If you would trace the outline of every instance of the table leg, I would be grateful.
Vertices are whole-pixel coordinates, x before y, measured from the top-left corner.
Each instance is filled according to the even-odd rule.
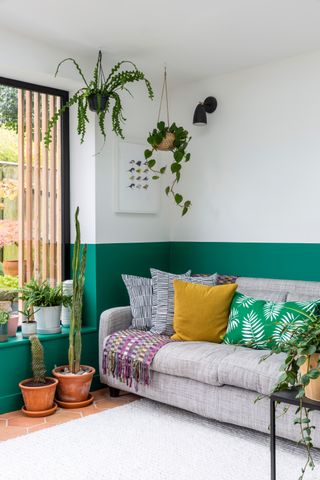
[[[275,405],[275,401],[271,399],[270,400],[270,443],[271,465],[271,480],[276,480],[276,430]]]

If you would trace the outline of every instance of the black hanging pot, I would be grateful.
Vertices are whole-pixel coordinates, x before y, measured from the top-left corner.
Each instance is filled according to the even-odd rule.
[[[107,105],[108,100],[108,96],[99,93],[95,94],[88,95],[88,99],[89,109],[98,113],[104,111]]]

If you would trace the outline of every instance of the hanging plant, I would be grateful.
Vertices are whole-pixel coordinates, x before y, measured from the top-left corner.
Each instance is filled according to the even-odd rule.
[[[102,67],[102,53],[99,51],[97,62],[94,69],[92,80],[87,81],[78,63],[72,58],[67,58],[63,60],[58,64],[55,76],[57,75],[62,64],[69,61],[73,63],[76,69],[84,82],[85,86],[79,89],[52,117],[48,123],[48,128],[45,134],[44,141],[47,148],[48,148],[52,140],[51,132],[61,116],[67,109],[76,104],[78,109],[77,116],[78,118],[77,131],[80,136],[81,143],[83,143],[86,132],[86,126],[89,121],[87,113],[89,109],[97,113],[100,130],[105,140],[106,136],[105,122],[106,116],[112,104],[112,129],[117,136],[124,138],[123,131],[121,125],[126,120],[123,116],[123,109],[120,94],[123,89],[132,96],[131,92],[127,89],[128,84],[140,81],[144,81],[146,86],[149,98],[153,100],[153,91],[150,83],[142,71],[138,70],[137,66],[133,63],[129,61],[122,61],[117,63],[112,69],[108,77],[106,79]],[[125,65],[130,65],[131,70],[123,70]]]
[[[149,169],[154,173],[153,180],[157,180],[167,171],[167,166],[157,167],[157,161],[153,156],[156,151],[172,151],[173,159],[170,168],[173,178],[171,185],[165,188],[166,195],[172,195],[175,202],[182,210],[182,216],[187,213],[191,205],[191,200],[184,200],[183,196],[176,191],[176,185],[180,182],[182,167],[184,162],[188,162],[192,155],[186,151],[191,138],[187,130],[182,127],[178,127],[174,122],[170,126],[169,115],[169,110],[167,86],[167,74],[165,68],[164,75],[164,79],[161,96],[158,118],[157,128],[153,129],[149,134],[147,141],[152,148],[146,149],[144,155]],[[160,121],[161,110],[164,94],[166,98],[167,126],[164,121]]]

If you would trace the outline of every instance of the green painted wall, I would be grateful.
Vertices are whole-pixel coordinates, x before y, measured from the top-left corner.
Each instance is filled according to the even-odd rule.
[[[170,247],[170,270],[182,272],[189,268],[198,273],[209,273],[216,272],[241,276],[293,279],[301,280],[320,281],[320,244],[250,243],[215,242],[171,242]]]

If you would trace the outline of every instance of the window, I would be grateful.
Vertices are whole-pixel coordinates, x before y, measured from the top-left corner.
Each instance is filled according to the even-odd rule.
[[[69,163],[68,114],[65,114],[53,131],[52,140],[49,151],[44,145],[43,140],[49,119],[68,99],[67,92],[0,78],[0,260],[3,266],[3,272],[8,278],[17,277],[20,285],[32,278],[41,281],[48,279],[53,286],[69,275],[67,248],[69,240]]]

